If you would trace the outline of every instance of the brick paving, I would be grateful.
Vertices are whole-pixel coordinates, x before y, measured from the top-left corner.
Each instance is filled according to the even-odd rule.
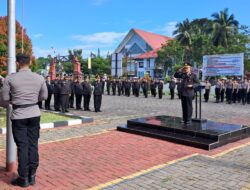
[[[246,139],[241,142],[228,145],[210,152],[203,150],[159,140],[115,131],[112,131],[107,133],[57,142],[44,144],[40,145],[40,166],[38,172],[38,182],[36,186],[28,188],[31,189],[63,189],[67,190],[76,189],[85,189],[132,174],[136,172],[186,156],[191,155],[195,153],[208,154],[212,155],[233,146],[235,146],[245,142],[250,142],[250,139]],[[13,187],[9,185],[10,179],[15,174],[8,174],[3,171],[4,163],[5,160],[4,151],[0,151],[0,181],[0,187],[5,187],[2,189],[12,189]],[[185,173],[184,167],[181,173]],[[145,181],[146,184],[150,182]]]
[[[117,125],[126,123],[127,119],[146,116],[160,115],[164,114],[176,116],[181,116],[181,112],[180,101],[176,99],[172,101],[167,96],[160,100],[149,97],[148,99],[143,98],[108,96],[103,97],[102,113],[77,111],[71,110],[72,114],[93,117],[95,122],[82,125],[45,130],[41,132],[40,144],[41,164],[38,173],[38,184],[33,189],[84,189],[88,188],[117,179],[154,166],[195,153],[200,153],[212,155],[227,149],[250,141],[250,139],[246,139],[214,150],[210,152],[164,141],[113,131]],[[250,105],[243,106],[239,104],[234,105],[222,104],[216,104],[212,101],[203,105],[203,114],[204,118],[225,122],[250,125]],[[0,151],[0,189],[14,189],[9,185],[9,181],[14,174],[4,172],[5,160],[5,151]],[[214,166],[218,159],[214,159],[198,156],[187,160],[191,163],[199,163],[204,166]],[[236,175],[232,183],[238,183],[239,179],[241,181],[237,188],[241,187],[246,189],[249,187],[250,181],[244,181],[245,177],[239,178]],[[240,155],[243,160],[249,160],[249,148],[242,148],[243,154]],[[239,159],[234,159],[237,152],[233,154],[227,154],[235,165],[242,163]],[[166,175],[162,185],[157,188],[168,189],[164,185],[168,180],[173,181],[171,176]],[[0,135],[0,149],[5,147],[5,135]],[[129,189],[137,189],[136,183],[130,183]],[[143,181],[147,184],[154,183],[154,178]],[[187,172],[194,173],[190,163],[190,168],[185,168]],[[172,189],[184,189],[179,180],[179,186]],[[107,132],[99,135],[90,136],[91,134]],[[219,163],[228,161],[221,159]],[[122,186],[116,186],[117,189],[125,187]],[[184,182],[189,181],[183,176]],[[233,168],[232,171],[224,170],[228,172],[234,172]],[[158,181],[156,182],[155,187],[157,187]],[[205,174],[204,179],[207,179]],[[145,189],[150,189],[146,186]],[[180,180],[182,179],[180,173]]]
[[[234,151],[233,152],[220,157],[213,158],[205,157],[200,155],[189,158],[187,160],[181,161],[175,164],[166,166],[162,168],[140,176],[136,177],[132,179],[125,180],[120,183],[102,189],[105,190],[121,190],[134,189],[138,190],[153,189],[155,190],[166,189],[170,190],[175,189],[181,189],[194,190],[198,189],[219,190],[231,190],[250,189],[249,183],[250,181],[250,144],[244,148]]]

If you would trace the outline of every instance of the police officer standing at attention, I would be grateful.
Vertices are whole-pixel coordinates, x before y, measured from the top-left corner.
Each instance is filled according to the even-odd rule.
[[[210,93],[211,85],[211,84],[207,79],[205,82],[205,91],[204,96],[205,102],[208,102]]]
[[[177,72],[174,75],[175,78],[180,78],[182,79],[181,86],[181,101],[182,105],[183,121],[185,125],[190,125],[191,123],[193,109],[192,105],[192,101],[194,96],[194,90],[199,84],[199,82],[195,74],[193,73],[192,72],[192,68],[190,65],[186,64],[184,64],[186,65]]]
[[[110,89],[111,81],[109,77],[106,82],[107,94],[110,95]]]
[[[56,79],[52,81],[52,83],[54,87],[54,107],[55,111],[60,111],[60,82],[61,84],[60,76],[58,75],[56,75]]]
[[[160,80],[158,84],[158,93],[159,99],[162,99],[163,91],[164,84],[162,80]]]
[[[76,110],[80,110],[82,109],[81,106],[83,91],[83,87],[81,83],[82,82],[81,80],[81,76],[77,76],[77,78],[75,82],[74,81],[74,86],[73,88],[75,96],[76,102]]]
[[[146,99],[148,96],[148,84],[147,79],[144,79],[141,86],[142,86],[143,92],[143,93]]]
[[[60,96],[62,113],[68,112],[69,104],[69,97],[71,94],[71,82],[70,84],[68,76],[65,75],[63,80],[61,81],[60,86]]]
[[[48,92],[48,97],[45,101],[45,109],[47,110],[51,110],[50,107],[51,96],[52,96],[54,89],[52,82],[51,84],[50,76],[47,76],[46,79],[46,84]]]
[[[91,86],[89,82],[89,77],[87,76],[85,76],[84,81],[82,84],[83,88],[84,104],[84,111],[90,111],[89,105],[91,97],[91,95],[92,91]]]
[[[112,90],[113,96],[116,95],[116,81],[117,80],[113,79],[112,84]]]
[[[96,80],[94,84],[94,93],[93,91],[94,97],[94,104],[95,112],[101,112],[100,107],[101,109],[102,97],[102,84],[100,80],[100,77],[98,76],[96,76]]]
[[[75,81],[73,75],[70,75],[68,82],[70,83],[71,91],[71,93],[69,99],[69,106],[70,108],[74,108],[73,104],[74,106],[74,95],[75,97],[74,90],[74,82],[76,82],[76,79]]]
[[[30,57],[24,54],[20,54],[16,56],[19,68],[19,72],[7,76],[5,80],[2,88],[0,92],[0,100],[1,105],[12,104],[13,110],[11,114],[12,128],[14,139],[17,146],[18,160],[18,172],[19,176],[10,183],[16,186],[27,187],[35,184],[36,171],[39,164],[38,146],[38,142],[40,125],[40,110],[37,104],[39,100],[40,101],[47,99],[48,93],[45,81],[43,77],[37,74],[32,72],[29,68],[30,61]]]
[[[176,85],[176,81],[174,77],[172,77],[170,82],[169,83],[169,87],[171,96],[171,100],[175,99],[174,98],[174,93]]]

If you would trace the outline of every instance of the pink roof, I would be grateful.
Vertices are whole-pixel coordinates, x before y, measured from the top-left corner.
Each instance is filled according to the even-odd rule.
[[[150,46],[154,49],[161,48],[162,44],[165,44],[167,40],[172,40],[172,38],[165,36],[148,32],[141,30],[137,29],[133,29],[141,38],[147,42],[149,46]]]
[[[138,55],[140,56],[135,57],[135,59],[141,59],[156,58],[157,56],[157,52],[160,48],[156,49],[155,49],[151,51]]]

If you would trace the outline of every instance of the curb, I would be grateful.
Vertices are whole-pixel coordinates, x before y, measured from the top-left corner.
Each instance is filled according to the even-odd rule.
[[[46,112],[47,112],[64,116],[70,117],[72,118],[71,120],[63,121],[59,121],[48,123],[46,123],[40,124],[40,129],[50,129],[59,127],[63,127],[68,126],[77,125],[85,123],[89,123],[94,121],[93,118],[84,116],[78,116],[68,113],[65,114],[58,112],[43,110],[41,111]],[[6,134],[7,130],[7,128],[0,128],[0,134]]]

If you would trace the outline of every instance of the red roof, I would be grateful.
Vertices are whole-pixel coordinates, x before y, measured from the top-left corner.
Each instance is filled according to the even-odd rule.
[[[172,38],[165,36],[148,32],[141,30],[137,29],[133,29],[141,38],[147,42],[149,46],[150,46],[154,49],[161,48],[162,44],[165,44],[167,40],[172,40]]]
[[[156,48],[158,49],[155,49],[151,51],[138,55],[140,56],[135,57],[135,59],[141,59],[156,58],[157,56],[157,51],[161,48]]]

